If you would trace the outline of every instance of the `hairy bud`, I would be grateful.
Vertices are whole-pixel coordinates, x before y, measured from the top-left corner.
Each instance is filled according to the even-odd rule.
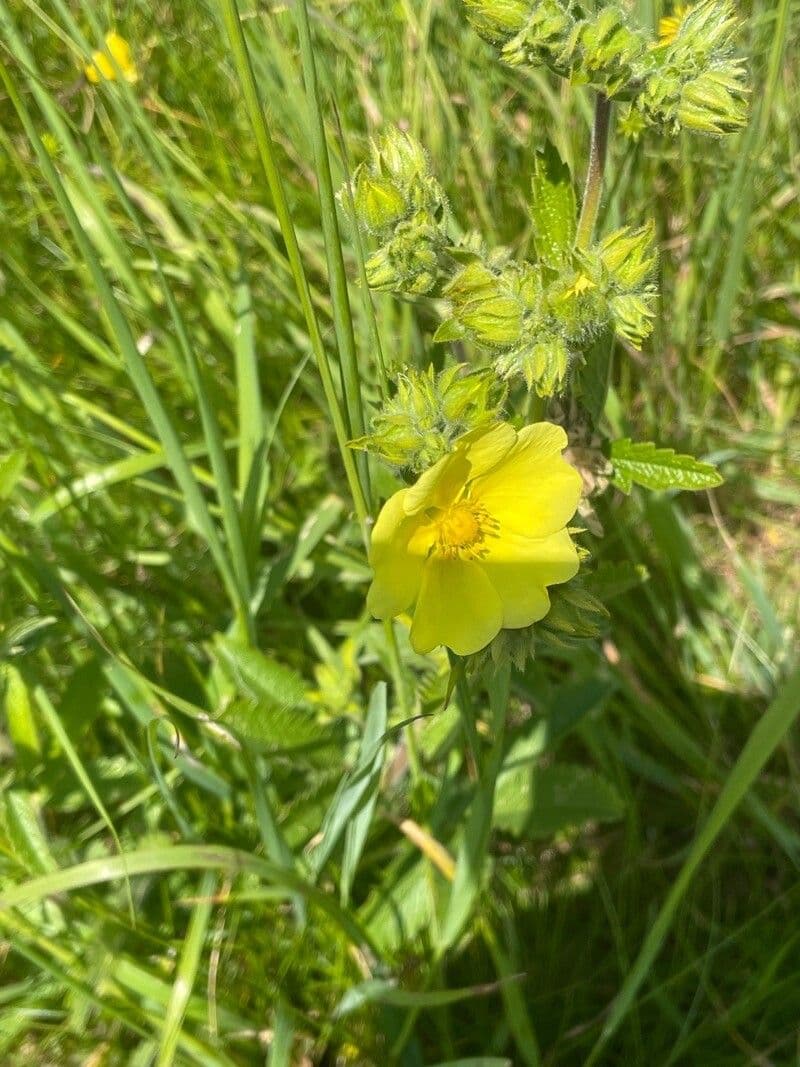
[[[396,467],[406,468],[418,473],[429,467],[451,450],[455,442],[465,434],[489,424],[498,417],[505,398],[505,390],[487,369],[464,374],[462,365],[455,365],[435,375],[431,366],[425,371],[407,370],[399,376],[397,394],[385,403],[382,409],[373,419],[372,433],[350,443],[351,447],[372,452]]]

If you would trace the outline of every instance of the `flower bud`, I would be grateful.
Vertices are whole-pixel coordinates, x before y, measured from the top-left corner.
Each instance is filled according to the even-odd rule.
[[[371,176],[362,166],[355,177],[355,209],[358,217],[368,230],[377,233],[390,229],[406,215],[406,204],[402,194],[391,182]]]
[[[373,420],[372,433],[350,443],[352,447],[375,453],[391,464],[417,472],[426,469],[451,450],[455,441],[465,434],[490,424],[498,417],[505,398],[505,391],[488,368],[465,374],[461,365],[455,365],[436,375],[430,365],[426,371],[408,370],[398,376],[397,394],[385,403]]]
[[[480,35],[490,42],[497,43],[503,42],[521,30],[528,16],[530,4],[524,0],[464,0],[469,20]]]

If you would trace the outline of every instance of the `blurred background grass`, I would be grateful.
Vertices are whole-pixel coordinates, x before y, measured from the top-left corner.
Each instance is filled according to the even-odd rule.
[[[657,220],[662,298],[656,333],[643,354],[619,350],[606,416],[613,431],[704,454],[721,465],[727,483],[713,494],[603,499],[598,558],[645,563],[651,580],[612,601],[609,638],[566,655],[544,654],[516,681],[509,744],[545,770],[554,758],[595,769],[569,823],[521,823],[511,787],[498,797],[489,887],[464,936],[444,956],[434,949],[450,858],[463,834],[469,766],[454,708],[440,713],[447,661],[416,658],[401,639],[402,676],[384,632],[362,610],[368,574],[313,353],[218,7],[213,4],[0,0],[5,80],[0,97],[0,271],[0,647],[4,685],[0,762],[0,878],[7,887],[78,864],[124,853],[153,857],[153,873],[89,887],[89,873],[77,874],[71,891],[0,913],[0,1061],[64,1064],[437,1063],[481,1056],[487,1062],[581,1064],[739,750],[796,659],[799,576],[800,241],[797,4],[742,5],[754,100],[750,128],[732,139],[613,140],[601,227]],[[547,135],[582,176],[592,107],[582,90],[499,65],[451,0],[323,1],[310,14],[335,187],[366,153],[369,137],[393,121],[421,136],[461,223],[522,254],[532,249],[527,210],[533,152]],[[790,734],[699,870],[640,993],[601,1063],[790,1064],[800,1056],[798,742]],[[310,124],[291,5],[245,2],[241,12],[326,350],[335,349]],[[343,849],[317,860],[322,819],[341,809],[343,771],[370,754],[361,732],[423,712],[416,755],[390,730],[384,775],[369,778],[371,803]],[[389,367],[430,359],[434,310],[380,295],[371,301]],[[131,42],[141,78],[136,85],[83,83],[81,66],[110,26]],[[379,399],[371,302],[351,287],[360,377],[368,409]],[[318,883],[320,900],[287,881],[242,874],[228,852],[216,865],[209,846],[260,854]],[[659,5],[641,0],[636,17],[655,27]],[[352,235],[343,224],[349,275],[357,275]],[[394,677],[387,708],[377,680]]]

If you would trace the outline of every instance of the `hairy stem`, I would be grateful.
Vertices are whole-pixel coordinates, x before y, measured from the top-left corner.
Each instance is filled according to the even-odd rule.
[[[592,239],[599,209],[606,155],[611,111],[611,103],[605,95],[598,94],[596,100],[590,147],[590,156],[580,216],[576,236],[576,247],[583,249],[588,247]]]

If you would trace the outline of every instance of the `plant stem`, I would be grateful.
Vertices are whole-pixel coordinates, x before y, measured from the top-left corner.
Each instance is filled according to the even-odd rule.
[[[360,378],[344,260],[343,256],[329,156],[306,0],[297,0],[295,7],[304,80],[305,84],[318,184],[322,229],[328,269],[334,326],[339,358],[347,428],[352,436],[361,436],[366,432]],[[361,453],[355,459],[367,500],[370,501],[369,473],[366,454]]]
[[[598,94],[596,98],[590,148],[590,156],[580,216],[576,236],[576,248],[583,249],[588,247],[592,239],[599,209],[601,196],[611,111],[611,103],[604,94]]]
[[[277,163],[272,135],[267,122],[240,19],[237,0],[217,0],[217,5],[227,31],[235,68],[239,79],[247,112],[252,126],[261,163],[267,181],[285,245],[288,259],[306,322],[310,343],[319,372],[354,505],[366,544],[369,511],[354,457],[348,446],[348,432],[314,309],[295,230]]]

